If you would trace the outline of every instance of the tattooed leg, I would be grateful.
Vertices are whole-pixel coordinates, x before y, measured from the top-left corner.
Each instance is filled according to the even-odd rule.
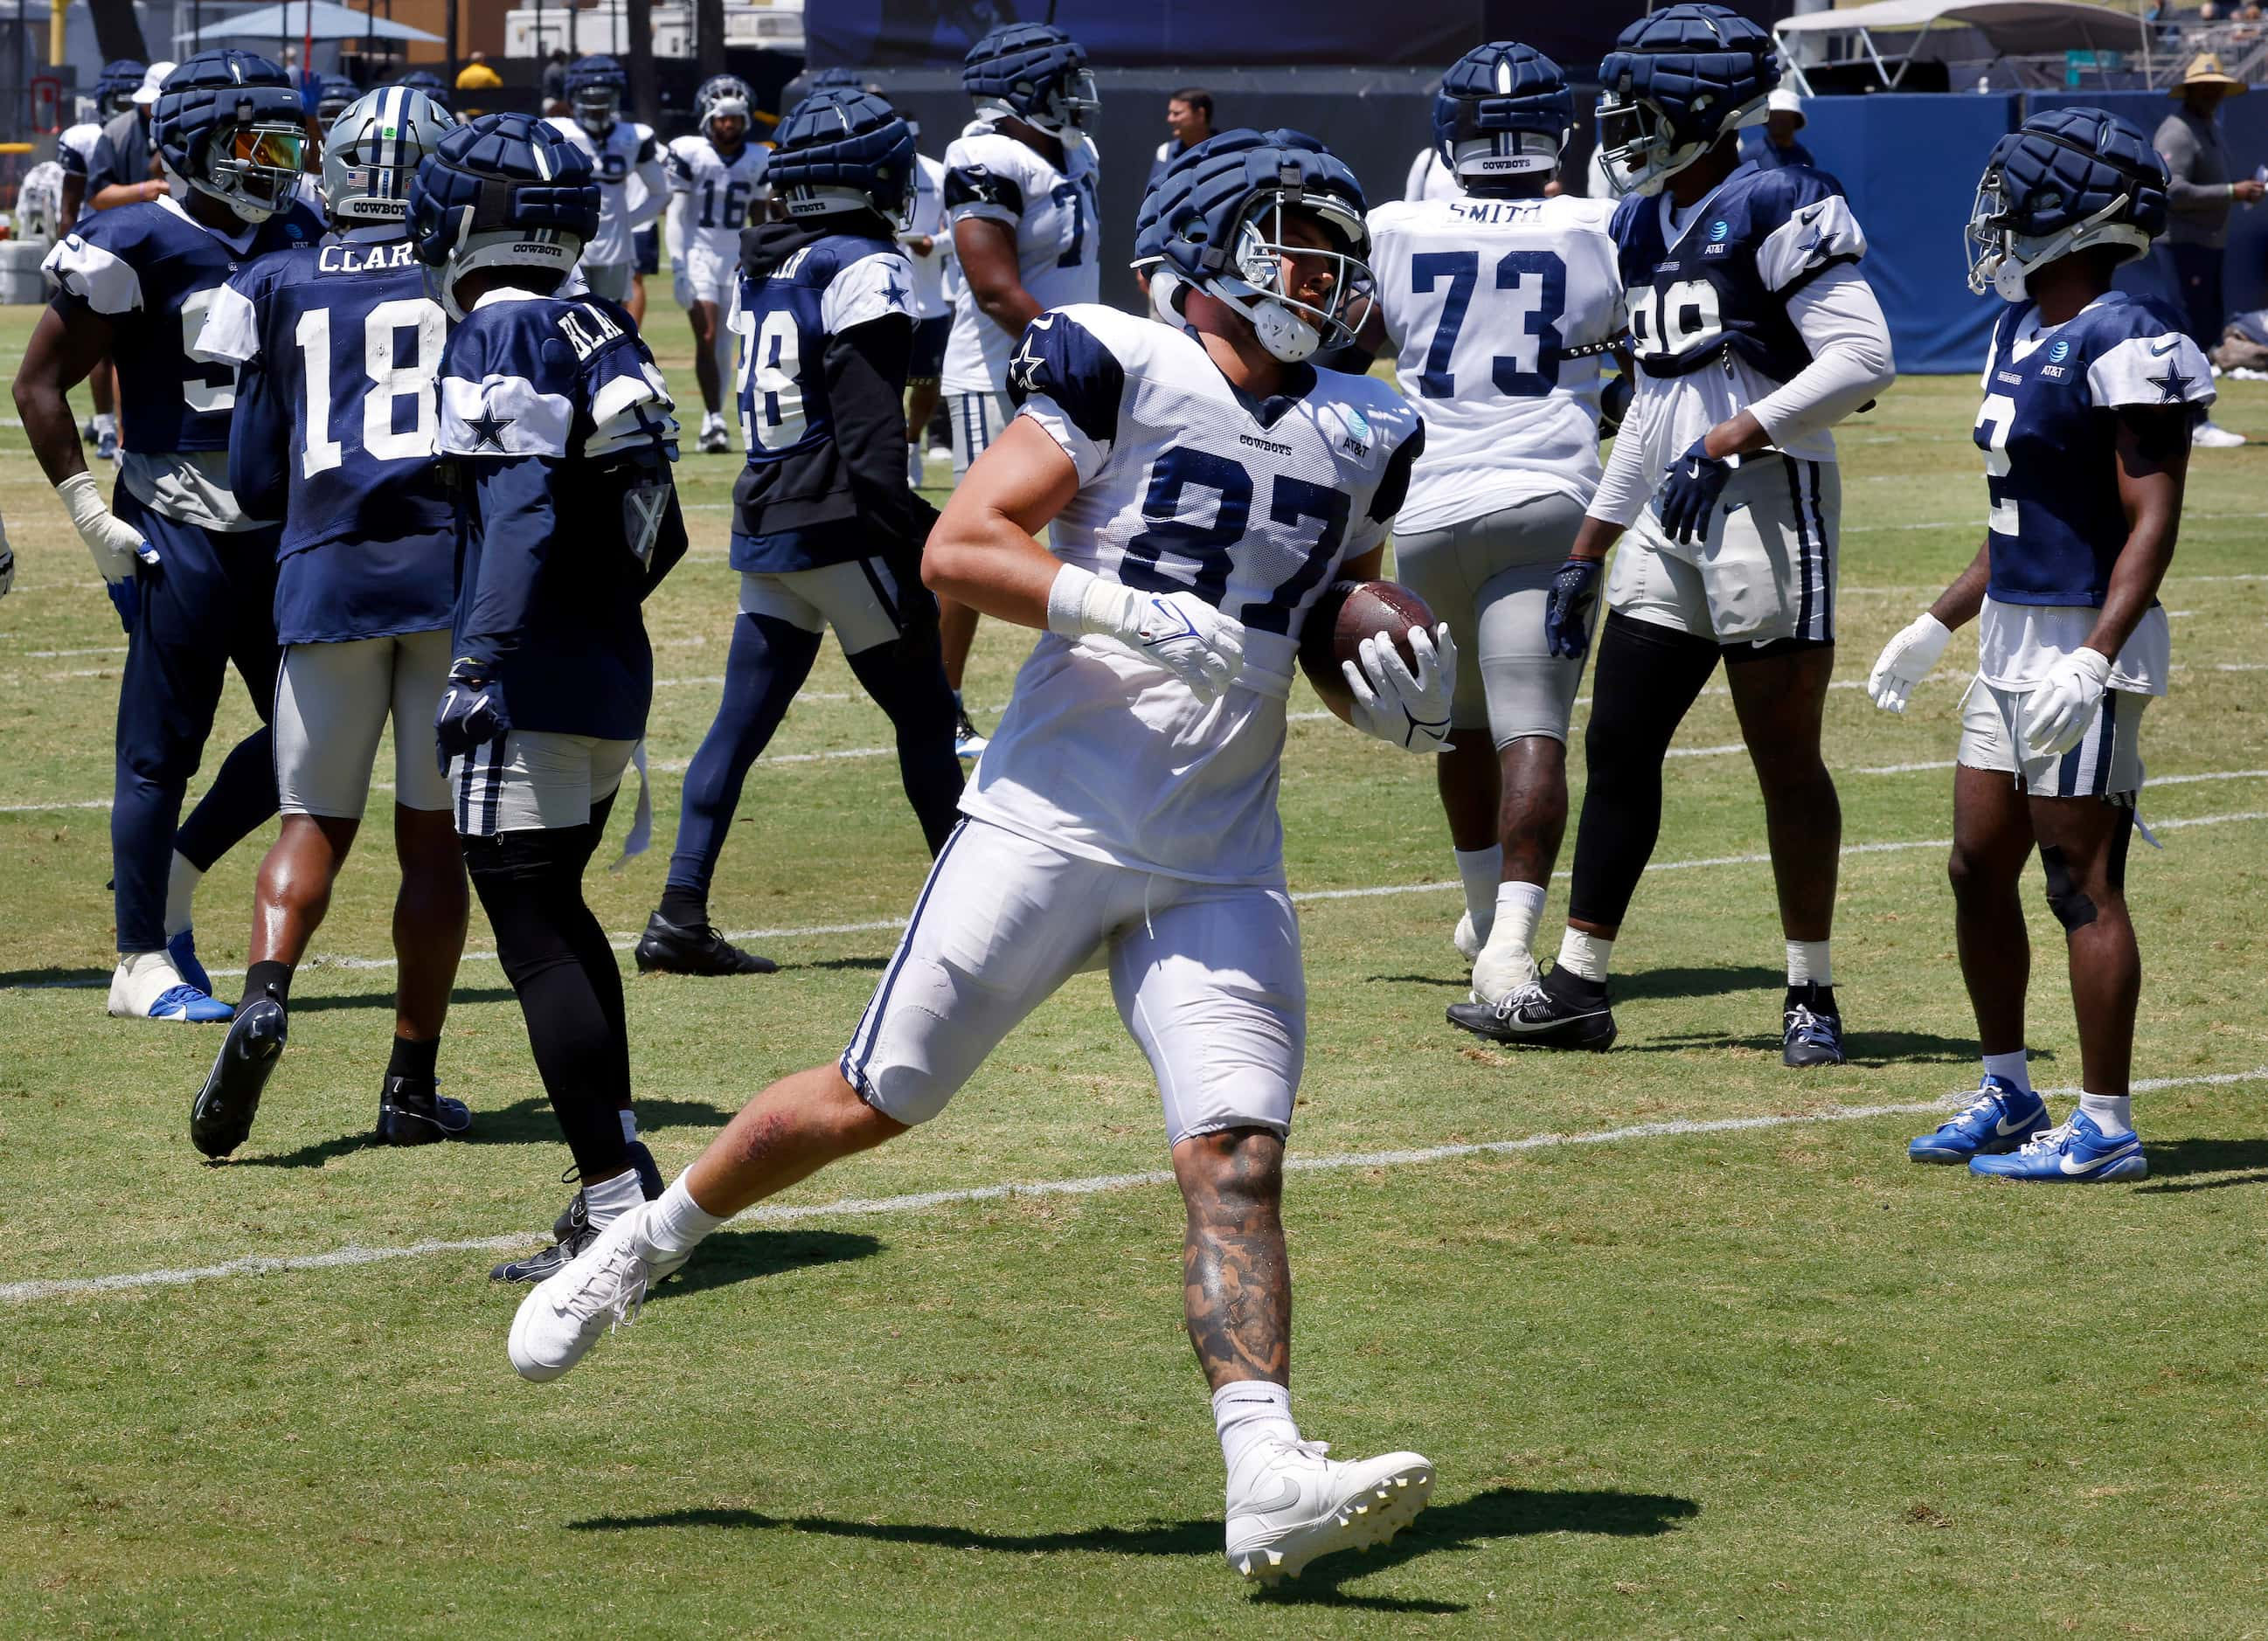
[[[1284,1142],[1266,1130],[1241,1130],[1187,1137],[1173,1149],[1173,1162],[1188,1214],[1184,1255],[1185,1306],[1189,1336],[1211,1388],[1242,1380],[1262,1380],[1288,1386],[1292,1291],[1280,1209]]]

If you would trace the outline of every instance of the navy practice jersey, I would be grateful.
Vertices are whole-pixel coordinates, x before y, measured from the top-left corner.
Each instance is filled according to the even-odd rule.
[[[505,289],[483,297],[448,340],[442,368],[440,451],[458,466],[460,503],[454,650],[496,668],[517,728],[629,740],[642,735],[652,688],[652,658],[639,609],[644,597],[683,553],[687,542],[669,467],[677,458],[677,428],[665,380],[625,309],[597,298],[559,299]]]
[[[1989,498],[1990,598],[2001,603],[2099,607],[2105,600],[2111,570],[2130,534],[2117,487],[2117,408],[2206,405],[2215,397],[2210,366],[2181,327],[2141,298],[2112,291],[2059,327],[2043,327],[2030,305],[2010,307],[1997,324],[1973,439],[1985,455]]]
[[[237,403],[231,430],[230,489],[248,517],[284,520],[276,608],[279,637],[287,644],[385,637],[447,626],[453,606],[455,507],[436,460],[438,379],[447,327],[402,227],[394,224],[330,233],[315,247],[273,252],[235,274],[216,298],[197,344],[202,355],[237,364]]]
[[[268,252],[319,239],[322,224],[297,204],[261,224],[241,224],[232,236],[200,224],[171,198],[127,205],[93,214],[55,246],[43,266],[60,289],[55,303],[99,313],[112,326],[122,445],[129,452],[144,454],[225,450],[234,396],[234,367],[195,357],[194,347],[216,295],[232,272]]]
[[[1625,197],[1615,212],[1610,230],[1617,246],[1635,357],[1646,374],[1664,378],[1683,375],[1715,363],[1727,350],[1774,383],[1786,383],[1810,362],[1810,352],[1787,313],[1788,299],[1822,270],[1862,258],[1865,239],[1835,184],[1822,173],[1798,166],[1770,170],[1745,162],[1691,211],[1680,232],[1671,228],[1668,195]]]
[[[732,564],[744,572],[784,573],[842,562],[875,549],[858,527],[854,495],[836,480],[841,463],[828,447],[836,435],[822,366],[829,338],[877,320],[911,326],[912,274],[908,261],[892,242],[848,234],[828,234],[789,254],[765,275],[742,274],[733,322],[741,337],[738,394],[748,466],[737,485]]]

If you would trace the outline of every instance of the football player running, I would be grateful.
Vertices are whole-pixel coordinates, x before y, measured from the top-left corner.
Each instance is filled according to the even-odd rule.
[[[1553,653],[1544,639],[1545,600],[1598,482],[1600,344],[1620,331],[1622,284],[1606,202],[1544,195],[1573,121],[1573,102],[1559,67],[1527,46],[1507,41],[1479,46],[1448,70],[1433,107],[1440,159],[1462,187],[1454,200],[1383,203],[1370,214],[1375,295],[1365,336],[1393,346],[1398,377],[1426,424],[1426,442],[1395,526],[1395,574],[1448,624],[1466,660],[1453,711],[1454,736],[1436,770],[1467,904],[1454,940],[1473,968],[1473,996],[1483,1012],[1536,976],[1531,949],[1566,821],[1565,739],[1583,660]]]
[[[578,59],[567,70],[566,90],[572,114],[546,121],[589,158],[600,190],[602,213],[597,232],[589,238],[578,271],[592,293],[616,304],[630,301],[636,260],[633,234],[659,217],[669,201],[664,164],[652,128],[621,117],[622,106],[629,94],[629,76],[614,56],[597,55]]]
[[[56,246],[43,265],[59,292],[34,330],[13,387],[29,442],[117,603],[129,638],[117,717],[115,785],[111,829],[118,952],[107,1010],[122,1018],[221,1022],[232,1017],[195,960],[191,916],[195,884],[219,857],[276,812],[276,780],[268,728],[278,659],[272,611],[277,532],[245,514],[229,488],[228,448],[233,372],[194,350],[205,316],[232,271],[269,251],[319,237],[321,224],[293,204],[305,136],[298,98],[283,69],[249,52],[206,52],[173,69],[153,107],[152,128],[172,193],[95,213]],[[120,478],[107,507],[85,465],[64,394],[105,357],[117,363],[122,412]],[[199,766],[232,661],[263,725],[231,751],[195,813],[180,821],[185,789]]]
[[[394,725],[394,841],[402,875],[393,922],[398,980],[391,1061],[381,1081],[377,1133],[381,1144],[419,1144],[461,1134],[470,1123],[465,1105],[437,1094],[437,1054],[468,922],[468,897],[447,786],[430,753],[429,731],[448,670],[456,536],[454,503],[436,460],[438,384],[447,324],[408,236],[409,179],[456,121],[420,91],[391,85],[351,102],[333,123],[324,153],[324,191],[332,227],[317,247],[276,251],[237,272],[215,299],[197,343],[202,356],[234,364],[238,372],[230,444],[230,486],[248,517],[283,521],[274,609],[283,654],[275,695],[275,762],[283,824],[257,877],[246,987],[227,1036],[192,1107],[190,1137],[206,1156],[226,1156],[244,1142],[287,1038],[290,987],[358,833],[382,732]]]
[[[1015,412],[1009,395],[1009,356],[1032,320],[1046,309],[1099,299],[1100,261],[1097,155],[1083,127],[1100,107],[1085,49],[1062,30],[1048,24],[1003,24],[980,39],[966,54],[961,83],[976,103],[976,117],[945,152],[944,205],[958,266],[954,318],[942,366],[957,483]],[[945,673],[958,696],[979,613],[946,592],[939,596]],[[974,757],[985,746],[962,709],[957,744],[961,755]]]
[[[1307,364],[1324,336],[1347,338],[1341,313],[1367,240],[1359,183],[1337,159],[1290,134],[1235,131],[1211,138],[1161,178],[1155,322],[1086,304],[1045,313],[1027,327],[1011,368],[1022,409],[970,472],[928,543],[928,579],[998,618],[1043,630],[895,955],[840,1061],[784,1078],[760,1094],[659,1202],[624,1219],[522,1303],[508,1347],[516,1369],[538,1381],[562,1375],[725,1219],[824,1166],[934,1117],[1009,1032],[1094,955],[1107,962],[1123,1020],[1152,1063],[1188,1218],[1184,1289],[1189,1336],[1211,1385],[1227,1471],[1226,1552],[1234,1571],[1258,1580],[1295,1574],[1316,1556],[1391,1537],[1425,1503],[1433,1470],[1410,1452],[1343,1463],[1301,1438],[1289,1411],[1290,1284],[1280,1213],[1283,1155],[1304,1052],[1304,985],[1274,798],[1297,642],[1304,614],[1336,574],[1373,575],[1424,431],[1408,404],[1381,383]],[[1410,633],[1417,669],[1373,639],[1357,686],[1358,721],[1398,747],[1430,755],[1446,731],[1456,662],[1447,627]]]
[[[1909,1146],[1915,1161],[1967,1164],[1977,1174],[2078,1183],[2144,1179],[2148,1165],[2131,1121],[2129,1078],[2141,964],[2124,894],[2125,865],[2144,776],[2139,731],[2145,707],[2169,684],[2170,626],[2154,595],[2175,553],[2194,418],[2216,396],[2207,360],[2178,323],[2110,284],[2115,268],[2143,256],[2167,223],[2167,168],[2142,131],[2097,108],[2036,114],[1995,145],[1980,182],[1968,232],[1971,289],[2008,303],[1996,325],[1974,437],[1984,454],[1990,507],[1984,542],[1968,570],[1883,649],[1867,686],[1876,705],[1899,712],[1963,622],[1978,621],[1978,668],[1962,701],[1951,863],[1957,948],[1980,1034],[1984,1076],[1967,1110]],[[2018,893],[2024,864],[2036,844],[2051,909],[2063,929],[2082,1058],[2079,1107],[2059,1126],[2029,1083],[2024,1040],[2029,949]]]
[[[766,149],[748,140],[755,98],[745,83],[733,76],[719,75],[704,81],[696,92],[698,134],[678,137],[668,145],[664,160],[668,191],[667,227],[675,299],[688,313],[695,341],[695,372],[705,409],[697,448],[707,454],[728,451],[731,443],[723,412],[723,363],[732,357],[731,334],[724,323],[738,281],[740,236],[752,220],[751,206],[765,196]]]
[[[747,776],[806,679],[826,629],[832,627],[857,679],[894,723],[904,787],[933,855],[953,830],[964,779],[954,748],[954,706],[938,658],[935,599],[920,583],[922,545],[938,515],[906,485],[902,400],[912,335],[911,269],[894,242],[910,207],[915,142],[909,125],[884,99],[859,90],[824,90],[804,99],[781,124],[770,164],[776,207],[785,217],[748,230],[734,323],[746,339],[739,394],[748,466],[737,487],[730,557],[742,585],[718,715],[687,770],[678,835],[664,896],[635,950],[640,970],[719,975],[771,972],[777,965],[728,944],[710,923],[708,893]]]
[[[525,1017],[531,1050],[571,1152],[579,1188],[549,1249],[494,1272],[503,1281],[539,1277],[613,1217],[661,1189],[658,1171],[635,1131],[622,985],[614,950],[583,896],[582,879],[644,728],[652,688],[652,655],[640,607],[687,545],[671,474],[678,430],[662,376],[622,307],[602,298],[556,296],[600,220],[599,190],[588,158],[546,122],[509,112],[482,116],[450,133],[420,165],[409,195],[411,234],[454,326],[442,364],[438,449],[457,470],[459,535],[453,660],[434,720],[467,865]]]
[[[1822,173],[1797,166],[1766,171],[1740,158],[1737,129],[1759,120],[1780,72],[1769,33],[1722,5],[1681,4],[1630,25],[1601,67],[1600,128],[1608,177],[1622,198],[1613,217],[1638,380],[1609,461],[1546,607],[1547,636],[1556,654],[1583,655],[1606,552],[1617,541],[1585,741],[1588,783],[1578,827],[1567,928],[1552,972],[1500,999],[1488,1021],[1462,1021],[1504,1041],[1604,1049],[1616,1035],[1606,986],[1609,953],[1660,833],[1664,756],[1679,725],[1720,660],[1762,791],[1788,964],[1781,1027],[1785,1064],[1840,1064],[1845,1049],[1828,955],[1841,839],[1838,799],[1820,752],[1822,710],[1832,667],[1840,488],[1830,427],[1885,390],[1894,379],[1889,333],[1859,265],[1866,240],[1845,201]]]

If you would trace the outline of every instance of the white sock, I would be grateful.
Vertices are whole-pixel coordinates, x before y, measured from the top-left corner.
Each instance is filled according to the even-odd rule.
[[[1604,983],[1613,940],[1581,932],[1570,927],[1564,934],[1557,961],[1558,966],[1584,979],[1598,983]]]
[[[2112,1096],[2082,1093],[2079,1101],[2079,1108],[2088,1115],[2097,1128],[2107,1137],[2118,1137],[2132,1132],[2131,1114],[2131,1096]]]
[[[194,896],[203,873],[177,851],[171,856],[164,929],[169,941],[192,925]]]
[[[167,991],[184,983],[169,953],[163,951],[120,954],[119,967],[112,980],[111,997],[112,1012],[122,1012],[129,1018],[146,1018],[151,1006]]]
[[[1491,844],[1480,849],[1452,850],[1463,887],[1467,909],[1477,938],[1484,945],[1489,938],[1498,903],[1498,887],[1502,868],[1501,845]]]
[[[2026,1093],[2032,1092],[2029,1078],[2027,1050],[2021,1049],[2008,1053],[1995,1055],[1988,1054],[1982,1056],[1983,1072],[2011,1085]]]
[[[1291,1416],[1289,1387],[1263,1380],[1243,1380],[1223,1386],[1211,1399],[1227,1471],[1233,1476],[1243,1456],[1262,1441],[1298,1441],[1299,1431]]]
[[[644,1227],[644,1239],[658,1253],[673,1255],[689,1253],[703,1239],[726,1222],[725,1218],[703,1211],[691,1196],[681,1174],[654,1203]]]
[[[644,1203],[643,1186],[633,1168],[599,1183],[584,1187],[582,1191],[592,1227],[604,1227],[622,1215]]]
[[[1824,987],[1832,985],[1830,940],[1801,941],[1790,939],[1786,942],[1788,983],[1792,988],[1814,983]]]
[[[1493,928],[1484,943],[1500,946],[1511,944],[1531,953],[1546,897],[1546,887],[1541,885],[1515,881],[1499,882],[1495,895]]]
[[[114,413],[96,412],[92,418],[92,423],[99,433],[114,433],[116,425]]]
[[[618,1114],[625,1143],[635,1142],[639,1138],[634,1110],[624,1107]]]

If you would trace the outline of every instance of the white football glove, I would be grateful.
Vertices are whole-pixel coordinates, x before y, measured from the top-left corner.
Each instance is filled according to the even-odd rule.
[[[1407,639],[1418,663],[1414,674],[1395,645],[1382,636],[1365,638],[1359,647],[1362,666],[1343,661],[1343,671],[1354,695],[1352,722],[1361,731],[1414,754],[1438,754],[1446,748],[1451,732],[1451,706],[1454,692],[1457,655],[1448,625],[1444,622],[1430,637],[1421,627],[1410,627]]]
[[[1079,567],[1066,564],[1051,585],[1049,603],[1049,629],[1064,637],[1095,636],[1116,639],[1168,670],[1189,687],[1202,704],[1210,704],[1226,692],[1237,675],[1243,651],[1243,626],[1189,592],[1148,592],[1106,581]]]
[[[1895,635],[1882,649],[1867,681],[1867,693],[1879,709],[1903,714],[1912,689],[1932,671],[1952,637],[1951,630],[1927,611]]]
[[[2043,681],[2027,695],[2022,713],[2023,736],[2034,756],[2058,756],[2080,745],[2109,685],[2111,660],[2093,648],[2082,647],[2058,659]]]
[[[112,513],[105,504],[92,475],[82,471],[63,481],[55,488],[106,582],[115,584],[133,578],[137,561],[155,565],[158,557],[140,533]]]

